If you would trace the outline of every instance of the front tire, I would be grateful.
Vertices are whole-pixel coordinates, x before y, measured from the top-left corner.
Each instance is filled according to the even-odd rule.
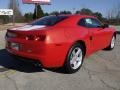
[[[64,67],[67,73],[74,73],[78,71],[81,67],[83,63],[84,54],[84,50],[83,46],[79,43],[77,43],[73,45],[69,51],[67,55]]]
[[[109,45],[106,49],[106,50],[110,50],[114,49],[115,45],[116,38],[117,37],[113,36]]]

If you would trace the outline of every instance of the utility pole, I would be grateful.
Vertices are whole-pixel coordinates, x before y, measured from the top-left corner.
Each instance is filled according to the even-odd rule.
[[[39,4],[35,3],[35,7],[36,13],[36,20],[37,18],[37,5]]]
[[[14,0],[12,0],[12,3],[13,7],[12,5],[13,11],[13,25],[15,25],[15,9]]]

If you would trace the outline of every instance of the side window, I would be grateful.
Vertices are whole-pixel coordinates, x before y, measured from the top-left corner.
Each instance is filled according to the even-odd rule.
[[[101,22],[96,19],[91,18],[93,19],[91,19],[92,21],[93,28],[100,27],[102,25]]]
[[[85,19],[86,25],[88,28],[96,28],[100,26],[101,26],[101,24],[97,19],[91,18],[87,18]]]
[[[85,19],[81,19],[78,23],[78,25],[85,27],[86,27]]]
[[[87,18],[85,19],[86,27],[91,28],[93,27],[92,22],[93,21],[89,18]]]
[[[81,19],[78,23],[78,25],[89,28],[96,28],[102,25],[101,22],[96,19],[92,18],[85,18]]]

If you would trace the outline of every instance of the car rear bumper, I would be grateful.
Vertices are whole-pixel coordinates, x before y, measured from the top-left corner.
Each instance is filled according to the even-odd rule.
[[[6,47],[7,51],[11,54],[19,57],[25,60],[27,61],[25,62],[31,62],[31,61],[35,62],[39,62],[43,67],[51,67],[53,66],[49,65],[49,61],[47,59],[46,61],[45,55],[40,55],[39,53],[37,54],[24,52],[23,51],[19,51]]]
[[[14,55],[19,56],[24,58],[29,58],[33,60],[41,63],[43,67],[50,68],[59,67],[63,66],[67,51],[65,50],[68,48],[64,48],[67,46],[64,47],[64,45],[58,45],[51,43],[36,42],[23,40],[18,40],[20,39],[16,40],[8,39],[6,44],[6,48],[8,52]],[[20,44],[20,50],[16,50],[13,48],[12,48],[8,45],[8,41],[9,43],[13,43],[12,42]],[[30,59],[26,59],[28,60]]]

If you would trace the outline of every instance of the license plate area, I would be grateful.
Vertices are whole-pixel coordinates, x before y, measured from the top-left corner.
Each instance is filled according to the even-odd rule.
[[[20,44],[18,43],[10,42],[9,45],[10,48],[18,51],[20,50]]]

